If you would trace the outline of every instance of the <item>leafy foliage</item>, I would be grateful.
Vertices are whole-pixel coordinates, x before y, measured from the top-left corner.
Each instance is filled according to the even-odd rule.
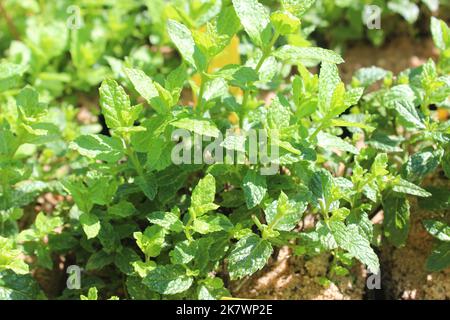
[[[332,282],[359,262],[376,274],[381,267],[375,249],[388,242],[398,247],[405,245],[409,234],[412,196],[436,210],[448,209],[450,200],[446,191],[425,188],[423,181],[441,171],[450,178],[450,123],[437,118],[440,109],[448,109],[450,31],[444,22],[433,17],[430,30],[441,57],[395,76],[387,70],[374,67],[360,69],[348,86],[341,80],[338,66],[345,60],[336,52],[298,41],[314,13],[336,9],[360,13],[363,2],[282,0],[277,5],[255,0],[211,1],[189,1],[190,6],[182,6],[180,1],[139,1],[98,4],[70,0],[50,3],[44,7],[7,3],[7,10],[16,13],[18,30],[0,24],[12,38],[0,45],[0,133],[0,297],[6,299],[39,299],[45,297],[30,272],[41,269],[54,270],[59,256],[70,256],[70,261],[84,269],[80,288],[62,292],[59,298],[102,299],[218,299],[229,296],[229,283],[247,278],[267,265],[276,249],[287,245],[294,254],[310,257],[326,252],[333,254],[333,267],[328,276]],[[426,264],[432,272],[449,267],[449,227],[445,216],[443,220],[424,220],[423,225],[437,241]],[[267,149],[279,148],[279,156],[275,159],[259,154],[255,162],[244,135],[254,129],[267,138]],[[412,23],[415,5],[412,1],[380,1]],[[68,29],[66,6],[73,3],[82,6],[82,24]],[[189,154],[178,164],[173,155],[185,150],[186,145],[195,145],[202,158]],[[218,149],[210,146],[222,147],[226,153],[224,162],[205,160]],[[302,228],[305,215],[314,215],[315,223],[309,228]],[[196,136],[209,142],[226,135],[216,144],[197,146]],[[372,219],[381,209],[385,215],[382,224],[373,224]],[[98,91],[98,98],[83,104],[84,97]],[[275,93],[271,99],[262,99],[265,90]],[[231,51],[237,56],[234,62],[224,58]],[[38,11],[42,20],[28,13]],[[174,135],[181,131],[192,136]],[[409,13],[398,9],[403,4]]]

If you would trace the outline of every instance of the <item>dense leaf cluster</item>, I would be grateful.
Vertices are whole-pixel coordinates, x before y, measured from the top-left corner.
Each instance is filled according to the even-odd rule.
[[[213,1],[206,7],[192,5],[186,12],[172,4],[164,7],[160,1],[146,3],[154,21],[149,31],[138,1],[109,7],[99,13],[97,5],[87,5],[82,29],[69,30],[58,22],[49,25],[34,16],[19,23],[21,41],[12,41],[6,58],[0,64],[0,299],[36,299],[45,297],[30,273],[45,269],[56,270],[60,264],[81,266],[81,289],[63,288],[56,298],[98,298],[155,299],[166,298],[219,299],[230,295],[228,283],[248,277],[265,267],[276,249],[287,245],[295,255],[311,257],[327,252],[332,254],[329,280],[346,274],[357,261],[374,274],[381,270],[376,248],[389,243],[398,247],[405,245],[410,225],[410,199],[417,197],[431,209],[441,210],[450,207],[449,189],[425,189],[422,181],[443,171],[447,180],[450,176],[450,121],[440,121],[439,112],[449,108],[450,84],[450,28],[442,21],[432,17],[431,30],[440,58],[394,76],[390,71],[375,67],[359,69],[348,86],[342,82],[337,66],[345,62],[336,52],[317,47],[303,47],[289,40],[299,33],[303,19],[315,1],[285,0],[270,8],[255,0]],[[178,128],[210,140],[231,131],[219,145],[229,154],[242,153],[244,161],[237,163],[173,163],[173,151],[183,142],[172,137]],[[422,223],[437,242],[427,262],[427,269],[437,271],[450,266],[450,229],[447,216]],[[104,128],[93,122],[82,123],[76,110],[64,97],[98,86],[98,104]],[[266,135],[269,147],[276,147],[280,154],[270,162],[279,169],[273,174],[264,174],[268,163],[252,161],[244,133],[257,129]],[[169,58],[150,51],[141,41],[146,32],[152,34],[151,41],[159,48],[168,43],[178,51]],[[50,209],[35,214],[33,208],[47,194],[59,195]],[[233,61],[223,61],[223,53],[235,49],[239,41],[244,52]],[[49,10],[57,16],[66,7],[48,2]],[[374,224],[371,219],[383,209],[383,224]],[[314,225],[306,228],[302,219],[308,215],[314,217]],[[15,10],[35,10],[22,5]],[[305,66],[318,66],[317,73]],[[160,5],[166,15],[157,15]],[[274,95],[264,98],[268,90]]]

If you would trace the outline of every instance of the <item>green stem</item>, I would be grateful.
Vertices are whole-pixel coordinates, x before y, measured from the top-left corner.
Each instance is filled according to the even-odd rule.
[[[136,153],[131,149],[130,148],[129,156],[131,161],[139,176],[143,177],[144,175],[144,171],[142,166],[138,158]]]
[[[196,108],[198,112],[198,113],[202,114],[203,112],[203,97],[205,89],[206,79],[205,75],[202,72],[201,77],[201,82],[199,92],[197,99],[197,104]]]
[[[191,226],[195,219],[196,219],[196,215],[194,211],[193,210],[189,210],[188,212],[189,216],[189,219],[186,225],[185,230],[185,234],[187,238],[191,243],[193,240],[192,234],[190,232]]]

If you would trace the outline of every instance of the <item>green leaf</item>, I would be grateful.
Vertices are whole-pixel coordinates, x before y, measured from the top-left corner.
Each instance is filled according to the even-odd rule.
[[[165,84],[165,87],[170,93],[171,91],[173,103],[176,103],[179,99],[180,95],[188,76],[186,65],[183,62],[180,66],[171,71],[167,77]]]
[[[371,241],[372,241],[374,232],[374,227],[367,213],[361,210],[354,210],[347,216],[346,220],[348,225],[353,225],[351,224],[357,225],[359,229],[361,234]]]
[[[247,84],[259,80],[259,76],[254,69],[249,67],[231,64],[229,64],[212,74],[212,77],[217,78],[222,78],[228,81],[231,85],[239,87],[243,89],[247,89]]]
[[[22,116],[27,120],[31,121],[36,120],[40,118],[46,114],[47,110],[46,105],[39,102],[39,94],[34,88],[27,86],[20,91],[16,98],[16,104]]]
[[[375,83],[376,82],[385,78],[388,73],[388,71],[378,67],[373,66],[371,67],[364,68],[358,69],[359,70],[355,73],[355,77],[358,81],[358,84],[364,87],[368,87]]]
[[[377,256],[371,247],[369,242],[364,236],[360,234],[358,226],[353,224],[346,226],[343,222],[337,221],[331,221],[330,226],[332,234],[336,242],[340,247],[349,252],[352,256],[356,258],[368,266],[370,272],[377,274],[379,271],[379,261]]]
[[[236,13],[239,18],[244,29],[251,39],[256,45],[261,46],[265,42],[263,33],[270,24],[270,19],[268,10],[261,4],[256,0],[232,0],[233,5]]]
[[[14,244],[12,240],[0,236],[0,274],[5,270],[11,270],[18,274],[27,274],[29,271],[28,265],[24,262],[22,256],[21,258],[22,252],[14,248]]]
[[[100,222],[97,216],[93,214],[88,213],[84,213],[80,216],[79,220],[81,225],[88,239],[89,239],[97,237],[101,227]]]
[[[442,242],[433,248],[431,255],[428,258],[426,262],[426,268],[430,271],[435,272],[446,269],[450,266],[450,242]]]
[[[92,287],[88,290],[88,296],[80,295],[80,300],[98,300],[98,291],[96,287]]]
[[[442,241],[450,242],[450,226],[442,222],[435,220],[424,220],[423,224],[426,230],[434,237]]]
[[[44,295],[41,290],[38,284],[31,275],[18,275],[11,271],[0,271],[0,300],[34,300],[43,299]]]
[[[326,170],[323,169],[315,172],[314,173],[309,183],[309,188],[312,193],[315,202],[320,208],[323,212],[328,212],[329,209],[332,202],[333,176],[332,178],[331,174]]]
[[[191,241],[185,240],[187,241],[178,242],[175,246],[173,250],[169,253],[170,257],[170,261],[174,264],[181,264],[185,265],[192,261],[195,257],[197,253],[198,247],[198,242],[196,241]]]
[[[121,218],[125,218],[133,215],[136,211],[136,209],[133,204],[125,200],[123,200],[118,203],[109,207],[108,210],[108,214],[115,217]]]
[[[292,199],[288,199],[287,195],[283,192],[281,192],[279,198],[271,203],[265,210],[265,214],[266,220],[270,228],[275,230],[286,231],[291,231],[300,221],[302,217],[303,213],[306,209],[307,205],[305,202],[298,202]]]
[[[199,135],[213,137],[218,139],[220,132],[217,127],[212,121],[188,118],[183,118],[170,123],[175,127],[188,130],[193,132]]]
[[[296,33],[299,29],[301,23],[299,19],[288,11],[276,11],[271,14],[270,19],[271,22],[277,32],[282,35],[286,35]]]
[[[403,246],[406,242],[410,227],[410,208],[408,200],[404,197],[392,196],[383,199],[384,219],[383,223],[384,227],[384,233],[390,242],[397,247]]]
[[[178,265],[166,265],[168,266],[159,265],[153,270],[148,273],[148,275],[144,278],[143,283],[147,286],[152,290],[162,294],[170,295],[180,293],[185,291],[189,289],[193,282],[193,278],[186,275],[186,270],[182,266]]]
[[[284,9],[297,16],[297,17],[301,17],[315,2],[317,0],[281,0],[281,4]]]
[[[134,272],[133,264],[136,262],[141,262],[141,258],[140,257],[133,249],[125,247],[121,247],[118,251],[115,256],[115,258],[114,262],[116,267],[123,273],[129,275],[133,274]]]
[[[159,294],[155,292],[150,290],[147,286],[143,284],[141,278],[134,276],[129,276],[128,278],[127,276],[126,284],[127,290],[131,298],[137,300],[159,300],[160,298]]]
[[[92,134],[88,135],[83,135],[78,137],[77,139],[70,143],[70,148],[77,151],[82,155],[93,159],[105,161],[110,163],[114,163],[124,157],[125,150],[123,144],[121,140],[115,137],[109,137],[104,135],[98,134]]]
[[[261,239],[259,236],[253,234],[239,240],[236,244],[228,257],[228,269],[231,279],[234,280],[250,275],[261,269],[265,266],[273,251],[271,244],[266,240]]]
[[[28,69],[28,65],[22,64],[17,64],[6,61],[0,61],[0,91],[5,91],[18,85],[22,76]]]
[[[335,52],[331,50],[324,49],[317,47],[298,47],[290,45],[284,45],[275,51],[273,55],[279,59],[285,61],[296,64],[302,63],[306,61],[321,62],[326,62],[334,64],[340,64],[344,62],[341,56]]]
[[[223,280],[217,277],[213,278],[208,278],[203,281],[198,288],[198,300],[217,300],[223,297],[232,295],[230,293],[224,286]]]
[[[160,97],[159,91],[158,90],[151,78],[146,75],[143,71],[135,69],[125,68],[124,71],[138,93],[160,114],[165,114],[169,111],[169,107],[164,99]]]
[[[332,63],[324,62],[321,66],[319,78],[319,91],[318,95],[319,109],[323,115],[328,111],[331,106],[331,102],[334,91],[335,92],[336,88],[341,81],[340,79],[338,70],[336,65]]]
[[[146,196],[151,200],[153,200],[156,196],[158,188],[155,178],[153,174],[150,173],[144,176],[139,176],[135,177],[135,182],[137,185]]]
[[[136,240],[138,246],[147,257],[157,257],[160,253],[165,242],[165,238],[166,232],[163,228],[158,225],[153,225],[145,229],[144,233],[138,232],[134,232],[133,236]]]
[[[202,216],[194,220],[193,226],[193,230],[201,234],[206,234],[214,232],[225,231],[229,231],[233,228],[233,224],[230,221],[225,215],[221,214],[210,214],[205,216]]]
[[[182,56],[187,62],[201,72],[206,66],[206,58],[200,50],[195,44],[191,31],[187,27],[180,23],[174,20],[169,19],[167,23],[167,29],[170,37],[172,41],[175,45]]]
[[[39,233],[43,236],[48,235],[54,232],[55,229],[61,226],[62,226],[63,222],[61,218],[59,217],[53,217],[47,216],[43,213],[41,212],[36,216],[35,223],[36,228]]]
[[[184,225],[174,213],[168,212],[157,211],[152,213],[147,216],[147,219],[152,223],[160,226],[168,230],[175,232],[179,232],[183,231],[184,227]]]
[[[427,197],[431,196],[431,193],[412,183],[406,180],[400,178],[395,184],[392,189],[396,192],[401,193],[418,196],[421,197]]]
[[[102,250],[94,253],[90,256],[88,260],[86,265],[86,269],[87,271],[94,270],[99,270],[110,264],[114,262],[114,255],[109,254]]]
[[[333,150],[334,148],[340,151],[350,152],[350,153],[354,154],[358,154],[359,150],[354,146],[341,138],[331,134],[324,132],[319,132],[318,136],[317,134],[318,145],[326,150]]]
[[[261,176],[256,170],[249,169],[246,174],[243,181],[243,188],[247,206],[248,209],[251,209],[260,204],[264,197],[266,193],[267,189],[266,180],[265,176]]]
[[[114,80],[109,79],[102,82],[100,89],[100,103],[104,117],[105,115],[106,124],[110,129],[127,128],[132,127],[141,110],[139,106],[131,107],[129,97],[121,86]]]
[[[431,17],[431,31],[434,43],[437,48],[444,51],[445,50],[450,47],[450,29],[446,24],[445,22],[434,17]]]
[[[410,180],[417,181],[423,179],[427,175],[435,171],[439,165],[442,157],[444,153],[442,149],[431,151],[420,151],[412,155],[404,165],[402,171],[402,175],[405,179]]]
[[[215,182],[215,178],[211,174],[207,174],[204,178],[200,180],[196,187],[194,189],[192,193],[191,201],[191,205],[192,209],[196,212],[197,216],[201,216],[209,211],[214,210],[219,207],[213,203],[215,198],[216,187]]]
[[[144,278],[150,271],[155,269],[157,265],[155,261],[149,260],[148,260],[144,262],[139,260],[140,261],[135,261],[131,263],[135,272],[142,278]]]
[[[290,118],[290,113],[289,104],[287,100],[281,95],[277,95],[273,100],[268,111],[267,118],[269,128],[274,129],[282,129],[289,126]]]

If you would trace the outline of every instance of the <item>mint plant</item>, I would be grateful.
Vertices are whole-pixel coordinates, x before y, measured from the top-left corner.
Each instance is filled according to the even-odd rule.
[[[299,42],[304,24],[324,1],[285,0],[267,5],[255,0],[189,1],[182,7],[179,1],[133,2],[126,5],[108,4],[101,8],[76,1],[27,7],[7,3],[7,12],[24,13],[35,10],[48,14],[15,20],[19,39],[8,42],[9,51],[0,62],[0,285],[0,299],[222,299],[232,296],[233,283],[242,283],[269,264],[277,250],[286,246],[292,254],[309,259],[320,254],[331,255],[326,282],[338,282],[360,263],[371,273],[379,274],[381,267],[378,252],[385,246],[401,247],[407,244],[414,196],[425,209],[448,210],[447,190],[428,186],[431,178],[450,179],[449,122],[440,120],[439,111],[448,110],[450,30],[443,20],[431,18],[432,37],[440,53],[439,59],[396,74],[377,67],[358,69],[349,85],[340,80],[339,67],[345,61],[337,52]],[[425,267],[435,273],[449,267],[448,218],[442,213],[442,219],[424,219],[423,226],[436,240]],[[80,269],[78,289],[59,282],[56,296],[44,295],[36,280],[42,285],[39,272],[69,272],[71,266]],[[50,210],[35,210],[47,193],[59,196]],[[240,50],[232,63],[220,56],[233,49]],[[305,216],[314,218],[310,227],[303,223]],[[373,220],[383,210],[382,224]],[[65,10],[68,4],[76,5],[69,12]],[[86,107],[85,95],[91,97]],[[83,113],[91,119],[81,120]]]

